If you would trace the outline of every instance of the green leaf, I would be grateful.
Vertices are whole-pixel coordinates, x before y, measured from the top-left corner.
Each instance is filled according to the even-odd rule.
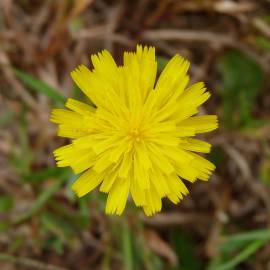
[[[20,235],[19,235],[17,236],[13,239],[11,240],[8,249],[9,254],[10,253],[14,253],[20,250],[21,250],[21,247],[22,249],[24,245],[27,240],[24,238],[28,236],[22,235],[24,236]]]
[[[262,88],[263,80],[263,73],[261,67],[252,59],[238,51],[232,50],[227,52],[218,59],[218,65],[221,75],[221,84],[220,88],[223,101],[223,121],[227,127],[250,126],[252,110],[259,92]]]
[[[10,111],[8,111],[4,113],[0,118],[0,128],[3,128],[4,127],[12,121],[14,117],[14,112]]]
[[[7,195],[3,195],[1,196],[0,194],[0,214],[3,213],[8,212],[13,206],[13,198],[11,196]]]
[[[268,24],[270,24],[270,15],[266,15],[262,16],[262,19]]]
[[[10,221],[6,220],[1,220],[0,223],[0,232],[4,232],[8,230],[11,226],[12,224],[11,225]]]
[[[76,32],[80,29],[84,27],[83,22],[83,21],[82,17],[78,16],[78,17],[73,18],[70,23],[69,26],[71,32]]]
[[[47,188],[39,195],[37,199],[33,204],[32,208],[31,208],[27,211],[23,215],[18,217],[14,222],[14,224],[19,224],[25,221],[30,218],[43,208],[42,207],[47,203],[47,202],[60,188],[65,180],[65,178],[61,178],[63,179],[60,179],[56,182],[51,185],[51,186]]]
[[[259,36],[258,38],[257,36],[256,42],[257,46],[262,49],[266,51],[270,51],[270,40],[267,38],[263,36]]]
[[[79,211],[78,215],[81,227],[86,227],[86,228],[90,226],[90,215],[89,206],[88,201],[89,203],[89,197],[85,197],[78,200],[79,206]]]
[[[259,174],[260,176],[260,180],[266,185],[270,187],[270,160],[266,159],[268,160],[265,160],[261,163],[260,168]]]
[[[67,241],[66,240],[66,236],[63,230],[63,228],[60,224],[59,220],[55,215],[51,213],[45,212],[46,213],[42,214],[41,220],[43,227],[47,230],[51,232],[55,235],[63,242]]]
[[[30,171],[31,164],[33,160],[33,153],[30,146],[29,141],[28,131],[27,111],[25,106],[24,105],[20,115],[19,127],[19,131],[18,135],[19,139],[20,147],[13,149],[13,150],[10,157],[11,158],[11,162],[17,171],[20,175],[25,175],[29,173]]]
[[[169,59],[165,57],[161,56],[157,56],[156,58],[157,62],[157,68],[158,72],[162,72],[162,71],[165,67],[169,61]]]
[[[56,167],[50,167],[39,171],[29,173],[28,175],[24,176],[24,179],[28,182],[41,182],[46,180],[50,178],[54,178],[56,179],[61,178],[69,173],[69,171],[70,170]]]
[[[63,255],[64,251],[64,244],[61,240],[60,238],[56,237],[52,237],[46,240],[43,244],[43,249],[49,252],[55,251],[57,255]]]
[[[263,240],[258,240],[251,243],[236,256],[234,257],[230,260],[216,267],[215,270],[231,270],[235,268],[236,266],[245,261],[261,247],[265,244],[265,241]]]
[[[57,90],[40,80],[31,75],[24,72],[18,69],[14,68],[14,71],[17,76],[25,85],[31,89],[36,91],[42,93],[54,101],[54,102],[62,104],[66,101],[66,98]]]
[[[57,198],[53,198],[48,202],[48,206],[50,209],[52,211],[60,218],[70,225],[77,230],[87,229],[89,228],[91,219],[90,214],[90,209],[88,204],[88,200],[78,200],[79,208],[76,212],[70,211],[69,206],[68,208],[66,202],[60,202]],[[81,198],[84,199],[85,197]]]
[[[171,268],[171,270],[181,269],[182,270],[197,270],[201,269],[201,262],[199,258],[195,256],[195,251],[194,253],[195,247],[195,243],[193,243],[192,239],[187,234],[183,232],[178,229],[173,229],[171,233],[171,241],[174,247],[174,249],[177,254],[179,258],[180,265],[179,265],[175,267]]]
[[[213,163],[218,167],[219,165],[224,163],[225,161],[225,154],[223,148],[219,146],[213,146],[212,150],[211,151],[207,156],[207,159]]]
[[[239,264],[245,261],[261,247],[266,244],[270,241],[270,229],[262,229],[260,230],[255,230],[237,234],[225,236],[219,248],[220,253],[210,261],[207,270],[229,270],[234,269]]]
[[[238,249],[244,246],[248,243],[252,241],[253,241],[261,240],[270,241],[270,230],[266,229],[262,229],[264,230],[253,230],[253,231],[236,234],[230,236],[226,236],[224,240],[224,242],[220,247],[221,252],[228,252],[234,251],[237,247]]]

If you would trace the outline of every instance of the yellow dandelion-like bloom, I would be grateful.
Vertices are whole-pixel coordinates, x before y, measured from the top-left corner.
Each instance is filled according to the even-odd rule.
[[[123,66],[117,66],[109,52],[105,50],[91,57],[94,68],[92,71],[82,64],[72,72],[71,76],[77,85],[92,102],[94,106],[72,99],[68,99],[65,106],[70,110],[60,109],[53,109],[50,121],[59,124],[58,136],[72,138],[71,144],[61,147],[54,152],[58,167],[70,166],[76,174],[82,173],[72,186],[77,195],[81,197],[100,185],[99,190],[108,194],[106,208],[106,214],[119,214],[123,212],[130,192],[136,206],[143,207],[145,214],[150,216],[162,209],[162,198],[166,197],[174,203],[178,203],[188,191],[182,179],[193,182],[198,179],[206,181],[215,168],[213,164],[194,152],[209,153],[211,145],[203,141],[191,138],[197,134],[211,131],[217,128],[217,117],[213,115],[195,116],[198,112],[198,107],[210,97],[203,82],[196,83],[188,87],[189,78],[187,74],[189,62],[179,55],[175,55],[166,66],[156,81],[157,63],[155,59],[155,48],[138,46],[136,53],[130,52],[124,52]]]

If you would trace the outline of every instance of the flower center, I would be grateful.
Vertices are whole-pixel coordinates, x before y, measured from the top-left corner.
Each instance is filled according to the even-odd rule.
[[[129,133],[129,134],[134,141],[138,142],[142,139],[142,135],[140,131],[139,132],[138,128],[132,128]]]

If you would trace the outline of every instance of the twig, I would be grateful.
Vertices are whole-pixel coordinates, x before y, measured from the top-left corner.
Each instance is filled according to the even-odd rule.
[[[237,148],[234,147],[228,144],[224,144],[223,147],[223,148],[230,157],[232,161],[236,164],[240,171],[243,178],[244,179],[252,179],[252,173],[247,160],[237,149]]]
[[[147,224],[154,226],[172,226],[182,224],[187,224],[194,223],[194,221],[198,222],[199,223],[208,223],[209,219],[206,214],[188,213],[170,212],[172,213],[161,214],[157,214],[153,217],[151,218],[147,218],[144,216],[141,217],[143,221]]]
[[[107,17],[107,28],[106,30],[110,33],[114,33],[118,27],[119,17],[122,12],[123,8],[123,5],[117,5],[113,8],[109,9]],[[110,51],[113,52],[113,40],[112,40],[110,35],[108,35],[105,43],[106,48]]]
[[[188,30],[187,30],[165,29],[167,30],[150,30],[144,31],[142,35],[142,39],[147,40],[175,40],[194,41],[209,42],[216,45],[229,45],[235,43],[235,39],[232,37],[228,35],[215,33],[207,31],[189,30]]]
[[[185,12],[190,11],[188,12],[208,11],[215,12],[233,15],[248,12],[255,11],[253,10],[257,7],[253,3],[247,2],[248,3],[242,2],[239,3],[231,0],[222,0],[218,1],[214,1],[210,4],[209,2],[205,1],[206,2],[187,1],[179,2],[175,1],[175,4],[172,9],[176,13],[181,12]]]
[[[255,193],[261,200],[265,205],[268,213],[270,213],[270,201],[268,192],[260,181],[254,181],[256,178],[252,173],[248,164],[248,162],[244,156],[236,148],[229,145],[229,144],[226,143],[222,145],[224,149],[226,152],[235,163],[239,169],[241,173],[242,177],[242,179],[249,189]],[[270,222],[270,219],[268,219],[268,222]]]
[[[270,38],[270,29],[269,24],[268,24],[261,19],[259,18],[254,18],[253,23],[254,27],[255,27],[264,35],[269,38]]]
[[[123,34],[113,33],[109,32],[107,28],[105,27],[104,29],[101,25],[99,28],[91,29],[85,29],[75,32],[77,33],[72,33],[72,38],[76,40],[87,39],[103,40],[107,40],[109,39],[114,42],[127,46],[132,46],[136,43],[130,39],[126,36],[122,35]]]
[[[5,261],[14,264],[18,266],[23,266],[27,268],[27,269],[38,270],[69,270],[66,268],[64,268],[56,266],[50,264],[46,264],[42,262],[35,260],[23,257],[17,257],[10,255],[6,253],[0,253],[0,261]]]
[[[239,3],[232,1],[225,0],[223,1],[219,1],[215,3],[214,4],[214,10],[216,10],[218,12],[228,14],[234,14],[248,12],[252,11],[256,8],[255,7],[254,3],[248,3],[250,2],[244,3],[246,2],[240,3]]]
[[[256,61],[264,68],[264,70],[268,72],[270,65],[269,61],[262,55],[262,56],[252,50],[244,44],[238,41],[234,36],[230,35],[216,33],[208,31],[190,30],[182,29],[184,30],[168,29],[163,30],[148,30],[142,33],[141,39],[149,41],[166,40],[173,41],[177,40],[181,41],[194,42],[207,42],[215,48],[229,47],[237,49],[243,52],[254,59]]]

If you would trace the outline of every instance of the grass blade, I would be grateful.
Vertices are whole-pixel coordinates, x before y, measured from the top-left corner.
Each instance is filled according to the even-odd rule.
[[[4,127],[12,121],[14,117],[14,112],[10,111],[8,111],[4,113],[0,118],[0,128],[3,128]]]
[[[56,179],[61,178],[65,176],[70,172],[68,171],[70,170],[57,167],[50,167],[36,172],[32,172],[24,177],[24,179],[28,182],[41,182],[46,180],[50,178],[52,178]]]
[[[33,76],[22,71],[14,68],[14,71],[17,77],[28,87],[38,92],[42,93],[51,99],[55,102],[63,104],[65,102],[66,98],[58,91],[52,87],[40,80],[34,77]]]
[[[52,196],[59,190],[63,183],[63,182],[67,179],[63,178],[53,184],[48,188],[43,191],[39,196],[36,201],[33,205],[33,207],[28,210],[25,214],[20,217],[17,218],[13,223],[16,225],[21,223],[32,217],[34,215],[41,209]]]
[[[253,254],[261,247],[267,242],[264,240],[256,240],[258,241],[254,241],[250,244],[244,249],[236,256],[232,259],[223,264],[220,265],[216,267],[216,270],[229,270],[234,269],[237,265],[246,260]]]
[[[224,243],[221,245],[220,250],[221,252],[225,252],[232,251],[236,248],[240,248],[242,246],[247,244],[247,242],[255,241],[258,240],[262,240],[269,241],[270,239],[270,230],[268,229],[265,229],[261,230],[256,230],[248,232],[237,234],[230,236],[226,237]]]

